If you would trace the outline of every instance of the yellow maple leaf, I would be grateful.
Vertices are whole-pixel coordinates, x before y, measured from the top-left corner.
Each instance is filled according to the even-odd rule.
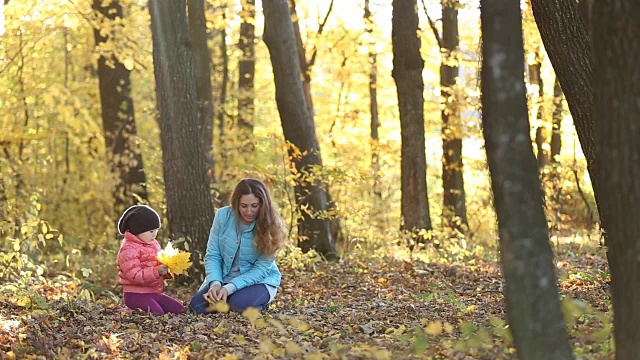
[[[190,261],[190,252],[187,252],[174,248],[172,243],[168,242],[167,246],[159,252],[157,256],[157,260],[168,267],[171,274],[174,275],[184,274],[188,268],[190,268],[192,264]]]

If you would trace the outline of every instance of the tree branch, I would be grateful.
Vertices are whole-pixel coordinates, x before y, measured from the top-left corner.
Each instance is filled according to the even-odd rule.
[[[426,15],[431,28],[434,34],[434,36],[440,49],[444,48],[443,47],[441,37],[439,34],[434,21],[431,18],[428,13],[426,5],[424,0],[421,0],[425,14]]]
[[[331,2],[326,14],[321,24],[319,24],[318,32],[316,34],[316,42],[314,43],[314,47],[313,49],[311,58],[308,63],[308,67],[311,68],[314,64],[316,59],[317,51],[318,53],[317,44],[317,40],[321,34],[322,34],[328,20],[329,16],[332,11],[334,0],[331,0]]]

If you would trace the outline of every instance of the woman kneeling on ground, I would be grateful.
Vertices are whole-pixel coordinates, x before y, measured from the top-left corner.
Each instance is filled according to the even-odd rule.
[[[189,310],[197,314],[205,314],[214,311],[206,311],[210,304],[221,301],[227,302],[231,310],[242,313],[247,307],[253,307],[261,311],[266,309],[275,296],[281,281],[281,274],[275,261],[277,251],[287,243],[288,239],[287,229],[271,198],[266,186],[258,179],[244,178],[236,185],[231,200],[231,205],[221,208],[216,212],[208,240],[205,258],[205,280],[190,302]]]

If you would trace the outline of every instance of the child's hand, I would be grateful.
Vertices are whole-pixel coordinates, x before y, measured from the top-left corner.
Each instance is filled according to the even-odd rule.
[[[164,276],[165,275],[168,273],[168,267],[166,265],[162,264],[158,266],[157,265],[157,269],[160,276]]]

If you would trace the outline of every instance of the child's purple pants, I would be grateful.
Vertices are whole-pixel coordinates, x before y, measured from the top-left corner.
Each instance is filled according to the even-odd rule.
[[[138,293],[124,292],[124,302],[127,307],[131,309],[139,309],[156,314],[175,313],[182,313],[186,308],[177,300],[171,297],[161,293]]]

